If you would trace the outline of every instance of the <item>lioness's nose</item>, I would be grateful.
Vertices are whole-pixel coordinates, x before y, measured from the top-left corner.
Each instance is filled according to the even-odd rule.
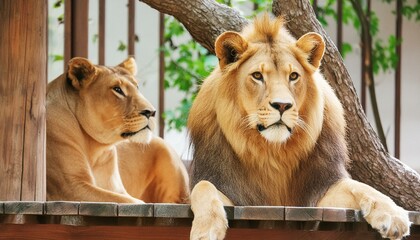
[[[156,112],[156,111],[153,110],[149,110],[145,109],[147,110],[143,110],[139,113],[142,115],[143,115],[147,118],[154,117]]]
[[[280,113],[281,114],[282,114],[287,110],[291,108],[293,106],[292,103],[288,102],[270,102],[270,104],[273,108],[277,109]]]

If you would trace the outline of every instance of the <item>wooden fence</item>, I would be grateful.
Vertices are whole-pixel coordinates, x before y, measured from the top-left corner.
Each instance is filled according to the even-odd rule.
[[[43,239],[188,239],[193,215],[189,205],[179,204],[125,204],[81,202],[0,202],[0,234],[0,239],[24,239],[29,237]],[[338,239],[342,240],[359,239],[367,240],[381,239],[379,233],[371,228],[361,216],[361,212],[350,209],[328,208],[250,206],[238,207],[225,207],[230,226],[228,230],[226,239],[250,240],[261,239],[284,239],[315,240]],[[411,230],[411,236],[404,239],[420,239],[420,212],[410,212],[410,219],[413,223]]]

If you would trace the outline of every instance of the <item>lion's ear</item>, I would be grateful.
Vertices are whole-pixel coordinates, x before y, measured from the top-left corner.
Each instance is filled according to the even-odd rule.
[[[320,66],[321,62],[325,49],[325,44],[323,39],[321,35],[317,33],[311,32],[304,35],[297,40],[296,45],[299,48],[308,56],[306,58],[311,65],[317,69]]]
[[[123,68],[129,71],[132,75],[136,75],[137,73],[137,65],[135,59],[132,57],[130,57],[128,58],[118,65],[118,66]]]
[[[219,60],[219,64],[221,69],[222,69],[227,65],[237,61],[240,57],[246,50],[248,48],[248,44],[246,40],[237,32],[227,31],[222,34],[216,39],[215,46],[215,53]]]
[[[80,57],[75,57],[70,60],[68,64],[68,73],[67,77],[71,80],[71,84],[77,89],[80,89],[81,87],[86,81],[87,80],[95,75],[97,70],[95,66],[87,59]]]

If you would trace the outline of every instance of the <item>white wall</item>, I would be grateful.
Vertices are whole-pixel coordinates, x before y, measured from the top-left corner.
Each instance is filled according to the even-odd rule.
[[[420,134],[420,75],[418,70],[420,66],[419,62],[420,50],[418,44],[420,37],[420,24],[404,19],[403,31],[402,60],[402,87],[403,95],[402,99],[401,132],[401,160],[415,169],[420,170],[420,143],[417,139]],[[140,2],[136,2],[136,32],[140,40],[136,45],[136,58],[139,68],[138,78],[142,84],[142,92],[151,102],[154,106],[158,107],[158,50],[159,34],[158,30],[159,18],[157,11]],[[116,51],[120,40],[127,44],[127,1],[118,1],[108,0],[106,7],[106,65],[115,65],[122,61],[127,55],[127,51],[122,52]],[[386,132],[389,149],[393,154],[394,136],[394,71],[376,76],[376,88],[383,126]],[[356,89],[360,93],[360,51],[358,34],[352,28],[347,26],[344,30],[344,41],[351,43],[354,51],[345,58],[346,66],[352,77]],[[372,8],[378,15],[380,19],[380,37],[386,40],[389,34],[394,34],[395,28],[395,17],[391,12],[394,6],[378,1],[372,1]],[[89,43],[89,57],[94,63],[98,63],[97,44],[92,41],[94,35],[98,30],[98,0],[90,0]],[[50,54],[60,54],[63,50],[63,25],[59,26],[54,19],[50,25],[49,48]],[[183,157],[187,159],[188,141],[185,132],[179,133],[175,131],[166,131],[165,138]],[[166,90],[165,97],[165,109],[173,109],[182,96],[174,90]],[[48,79],[51,80],[58,76],[63,70],[63,61],[53,63],[49,60]],[[335,26],[332,21],[327,30],[332,39],[336,39]],[[368,117],[374,128],[374,126],[370,102],[367,102]],[[50,16],[56,16],[60,14],[60,10],[49,8]]]

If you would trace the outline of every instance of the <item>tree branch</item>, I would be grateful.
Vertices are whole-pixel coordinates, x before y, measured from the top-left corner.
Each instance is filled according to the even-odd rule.
[[[217,3],[213,0],[139,0],[145,3],[151,7],[163,13],[168,14],[173,16],[184,25],[194,39],[195,40],[211,52],[214,53],[214,43],[217,37],[222,33],[229,30],[236,31],[240,31],[249,22],[244,18],[242,17],[238,11],[225,5]]]

